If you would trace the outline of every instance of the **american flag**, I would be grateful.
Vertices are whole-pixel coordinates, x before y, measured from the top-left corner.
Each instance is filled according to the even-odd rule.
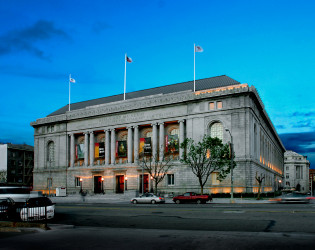
[[[126,56],[126,61],[130,63],[132,62],[132,59],[130,57]]]
[[[203,48],[202,47],[197,45],[196,47],[195,45],[195,52],[203,52]]]

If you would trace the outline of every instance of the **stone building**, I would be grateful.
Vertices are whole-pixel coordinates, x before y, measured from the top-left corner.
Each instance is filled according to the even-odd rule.
[[[231,141],[229,130],[233,138],[237,166],[234,171],[234,192],[257,192],[258,184],[255,179],[255,175],[264,175],[263,192],[273,191],[277,186],[278,181],[283,179],[283,154],[285,150],[254,86],[240,83],[227,76],[219,76],[196,81],[196,91],[194,92],[193,81],[175,84],[128,93],[124,101],[123,94],[71,104],[71,112],[68,105],[30,124],[34,127],[35,162],[34,177],[34,189],[46,192],[49,185],[54,189],[61,186],[66,187],[68,194],[78,193],[81,188],[92,193],[134,193],[142,190],[142,179],[144,191],[150,191],[152,182],[147,172],[142,173],[142,158],[148,151],[161,159],[164,153],[173,159],[173,167],[159,186],[160,191],[179,193],[187,191],[199,191],[199,183],[190,168],[180,163],[179,157],[184,152],[178,146],[186,137],[198,141],[206,134],[222,139],[224,143]],[[230,193],[230,175],[222,182],[217,181],[217,173],[213,173],[204,189],[205,192],[216,193]]]
[[[2,176],[0,182],[8,184],[16,185],[31,186],[33,185],[33,179],[34,157],[34,147],[24,144],[15,144],[7,143],[5,144],[0,144],[0,169],[6,174]]]
[[[305,193],[309,192],[310,189],[309,184],[309,171],[310,163],[307,159],[307,157],[290,150],[289,150],[284,153],[284,175],[285,179],[284,188],[287,189],[292,189]]]

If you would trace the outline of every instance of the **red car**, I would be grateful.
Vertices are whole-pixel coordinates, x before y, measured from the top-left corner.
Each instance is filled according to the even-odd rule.
[[[195,203],[199,204],[209,202],[207,201],[212,201],[212,199],[211,195],[200,195],[193,192],[187,192],[182,195],[176,196],[173,199],[173,200],[176,204],[185,203]]]

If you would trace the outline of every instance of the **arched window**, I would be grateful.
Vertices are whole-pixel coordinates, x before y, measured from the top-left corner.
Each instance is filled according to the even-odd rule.
[[[223,127],[222,123],[218,122],[213,123],[210,127],[210,136],[213,138],[217,137],[218,138],[222,140],[223,140]]]
[[[53,158],[55,157],[54,150],[54,142],[52,141],[51,140],[48,144],[47,157],[47,161],[52,162],[54,162],[55,159]]]

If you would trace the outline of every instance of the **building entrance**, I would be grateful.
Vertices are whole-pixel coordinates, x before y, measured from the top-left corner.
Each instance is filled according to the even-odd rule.
[[[99,194],[97,193],[101,193],[103,192],[102,187],[102,176],[94,176],[94,193]]]
[[[116,193],[124,193],[124,175],[117,175],[116,178]]]
[[[139,192],[142,193],[142,186],[143,186],[143,192],[144,191],[143,193],[149,192],[149,176],[148,174],[144,174],[143,177],[145,178],[143,178],[144,180],[143,185],[142,185],[142,175],[140,175],[140,183]]]

